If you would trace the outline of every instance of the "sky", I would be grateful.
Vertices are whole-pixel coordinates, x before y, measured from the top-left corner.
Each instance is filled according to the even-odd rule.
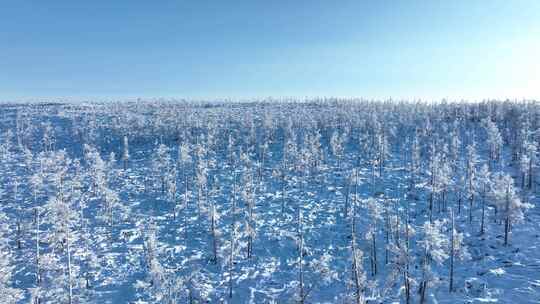
[[[196,0],[192,1],[104,0],[83,1],[63,0],[0,0],[0,100],[29,100],[34,98],[111,99],[160,97],[198,99],[228,98],[237,99],[271,97],[359,97],[371,99],[414,99],[449,100],[494,98],[503,99],[540,99],[540,1],[536,0],[370,1],[285,0],[259,1],[218,1]]]

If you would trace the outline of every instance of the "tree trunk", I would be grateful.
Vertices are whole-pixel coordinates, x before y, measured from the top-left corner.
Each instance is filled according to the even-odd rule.
[[[361,304],[361,297],[362,287],[360,283],[360,275],[359,270],[361,261],[358,261],[357,257],[356,240],[356,224],[355,220],[356,212],[356,206],[354,200],[351,205],[351,241],[352,263],[352,267],[353,281],[355,285],[355,290],[356,290],[355,294],[356,304]],[[355,183],[357,180],[357,171],[355,177]],[[356,197],[356,184],[355,186],[355,199]]]
[[[505,230],[504,241],[504,245],[507,246],[508,244],[508,237],[510,225],[509,217],[507,216],[505,219]]]
[[[17,249],[21,249],[22,247],[22,233],[20,220],[17,220],[17,228],[16,232],[17,236]]]
[[[345,197],[344,214],[344,218],[347,218],[348,214],[349,205],[350,187],[350,176],[346,181],[346,193]]]
[[[39,211],[40,210],[36,209],[36,232],[35,230],[36,236],[36,286],[39,287],[41,279],[40,274],[40,243],[39,245],[40,239],[39,235],[40,233],[39,229],[40,221],[40,216]]]
[[[372,274],[374,277],[377,273],[377,260],[376,245],[375,234],[373,231],[372,236]]]
[[[510,206],[509,190],[507,186],[506,195],[506,209],[505,222],[505,226],[504,245],[507,246],[508,244],[508,236],[510,225],[509,204]]]
[[[70,228],[68,223],[66,238],[67,240],[67,257],[68,277],[68,304],[72,304],[73,295],[72,286],[72,273],[71,268],[72,268],[71,263],[71,259],[70,238]]]
[[[472,216],[474,196],[474,194],[471,194],[469,201],[469,222],[471,225],[472,221]]]
[[[433,186],[430,192],[429,203],[429,218],[431,224],[433,221],[433,190]]]
[[[421,284],[421,288],[420,293],[421,293],[420,304],[424,304],[425,302],[425,296],[428,282],[424,280]]]
[[[387,202],[385,202],[385,265],[387,265],[389,261],[389,249],[388,249],[390,241],[390,229],[391,231],[388,207]]]
[[[231,225],[231,234],[230,232],[231,237],[230,242],[231,242],[230,246],[229,267],[229,276],[228,280],[229,290],[229,298],[232,298],[233,294],[233,280],[232,275],[234,263],[234,237],[235,239],[234,232],[234,228],[235,230],[234,223],[232,224]]]
[[[449,293],[453,292],[453,285],[454,265],[454,258],[455,254],[454,241],[454,236],[455,238],[454,231],[454,215],[452,210],[451,213],[451,235],[450,256],[450,270],[449,289]]]
[[[217,262],[217,238],[215,224],[216,226],[215,219],[215,208],[213,202],[212,205],[212,210],[211,227],[213,242],[213,261],[215,265]]]
[[[484,192],[482,195],[482,208],[481,223],[480,234],[483,235],[485,231],[485,189]]]
[[[186,246],[187,246],[188,236],[188,184],[186,175],[185,168],[183,168],[184,182],[185,186],[184,201],[184,209],[183,211],[184,215],[183,214],[184,220],[184,230]]]
[[[410,302],[410,286],[408,274],[408,270],[407,269],[404,273],[404,277],[405,293],[406,304],[409,304]]]
[[[461,214],[461,207],[462,199],[462,195],[461,190],[458,195],[458,214]]]
[[[302,304],[304,303],[305,296],[304,285],[303,262],[303,256],[304,244],[302,226],[302,214],[299,208],[298,226],[299,228],[299,261],[299,294],[299,302]]]
[[[282,167],[281,178],[281,190],[282,194],[281,201],[281,213],[283,217],[285,211],[286,193],[286,178],[285,169],[286,167],[284,163]]]
[[[529,161],[529,166],[528,183],[528,189],[532,189],[533,172],[532,156],[531,158],[530,156]]]

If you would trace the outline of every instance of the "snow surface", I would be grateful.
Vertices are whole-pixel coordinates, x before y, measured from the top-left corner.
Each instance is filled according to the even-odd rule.
[[[423,239],[422,225],[429,221],[429,138],[437,138],[437,152],[452,141],[449,132],[456,123],[461,145],[444,206],[438,211],[439,195],[435,198],[434,217],[445,221],[443,235],[449,235],[449,210],[454,207],[456,231],[464,235],[463,243],[471,257],[465,260],[455,259],[454,292],[448,293],[449,259],[432,264],[434,277],[427,291],[427,303],[540,303],[540,213],[536,179],[532,189],[522,189],[518,162],[512,160],[513,130],[521,130],[525,115],[531,120],[531,128],[538,127],[539,105],[495,102],[482,104],[415,104],[319,101],[311,103],[270,103],[240,104],[164,102],[152,103],[5,105],[1,107],[1,212],[8,216],[8,227],[4,234],[9,252],[12,277],[6,286],[23,291],[20,303],[28,303],[36,283],[36,234],[35,207],[40,205],[41,303],[69,303],[68,290],[72,284],[74,303],[299,303],[299,234],[301,230],[304,245],[302,259],[306,303],[354,303],[354,289],[351,282],[351,204],[356,204],[356,238],[367,280],[362,290],[369,303],[405,303],[402,277],[392,279],[394,254],[390,252],[386,263],[386,213],[402,221],[396,237],[390,230],[389,243],[403,241],[407,207],[411,228],[410,250],[411,303],[418,303],[424,253],[420,245]],[[512,223],[509,246],[503,246],[504,222],[495,218],[492,198],[488,195],[486,213],[486,234],[480,235],[480,198],[473,204],[473,220],[470,224],[468,199],[464,197],[459,214],[457,210],[458,192],[455,182],[465,174],[466,150],[474,135],[481,165],[489,162],[488,144],[481,118],[494,118],[504,138],[502,160],[492,163],[493,170],[513,175],[521,200],[532,204],[521,223]],[[71,193],[76,174],[73,163],[68,166],[64,185],[56,187],[54,177],[43,172],[44,184],[35,199],[29,177],[41,171],[43,162],[64,149],[67,157],[81,162],[80,193],[66,195],[67,211],[80,214],[61,230],[52,216],[51,198],[59,195],[60,190]],[[306,147],[304,135],[312,136],[320,131],[322,156],[316,169],[303,169],[302,157],[293,155],[285,165],[285,184],[276,170],[282,168],[286,140],[292,137],[299,151]],[[376,155],[374,143],[361,146],[358,140],[362,134],[373,135],[377,126],[386,131],[389,149],[382,176],[372,166],[370,155]],[[374,277],[370,270],[371,241],[366,234],[374,220],[363,202],[372,197],[385,213],[375,224],[378,272]],[[105,162],[104,187],[94,187],[94,172],[84,151],[84,144],[94,147]],[[422,163],[414,188],[410,188],[411,142],[416,133],[420,137]],[[217,261],[213,260],[213,239],[210,229],[212,201],[217,211]],[[155,160],[160,143],[168,148],[170,163],[157,172]],[[334,133],[346,134],[343,155],[339,161],[331,144]],[[119,202],[110,215],[105,211],[107,199],[101,192],[105,188],[119,196]],[[197,180],[197,165],[206,165],[210,159],[214,164],[205,172],[208,182],[200,191]],[[183,142],[189,145],[192,162],[183,164],[178,160],[178,148]],[[254,220],[253,256],[247,257],[247,225]],[[162,189],[160,176],[165,170],[177,186],[171,195],[168,185]],[[253,220],[248,216],[249,176],[253,179]],[[237,224],[234,245],[234,263],[230,265],[231,227],[233,221]],[[68,276],[68,254],[64,234],[70,228],[71,285]],[[124,134],[129,140],[129,159],[124,170]],[[354,168],[358,168],[358,197],[353,198]],[[48,153],[43,139],[48,131],[53,143]],[[423,133],[429,124],[434,131],[431,137]],[[151,236],[155,234],[155,246],[149,254]],[[210,129],[216,143],[207,145]],[[205,148],[205,153],[196,155],[197,144]],[[32,152],[31,158],[25,157],[23,147]],[[233,293],[229,298],[229,285],[232,277]],[[112,151],[117,159],[108,159]]]

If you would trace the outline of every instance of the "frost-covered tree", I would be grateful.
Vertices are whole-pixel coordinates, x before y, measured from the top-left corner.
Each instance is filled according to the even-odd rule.
[[[366,303],[366,299],[365,290],[366,292],[367,279],[366,274],[363,268],[363,264],[362,263],[364,258],[362,250],[361,250],[354,245],[351,251],[352,269],[352,281],[354,288],[354,292],[352,298],[354,299],[354,303],[358,304],[362,304]]]
[[[129,149],[128,139],[127,135],[124,135],[123,140],[123,149],[122,158],[124,170],[127,170],[128,166],[129,158],[130,158]]]
[[[538,153],[537,143],[531,140],[523,141],[523,149],[522,147],[523,152],[520,158],[520,170],[522,174],[522,187],[525,188],[531,189],[533,184],[534,176],[534,168],[536,167],[537,159],[537,151]]]
[[[54,195],[50,197],[44,207],[47,213],[44,221],[49,227],[47,234],[50,239],[50,244],[54,249],[43,255],[43,265],[48,274],[48,282],[51,286],[48,289],[49,293],[46,297],[60,301],[65,301],[71,304],[79,298],[74,293],[78,288],[79,265],[74,264],[73,248],[79,239],[79,233],[75,230],[76,226],[79,222],[79,217],[80,213],[76,211],[75,206],[76,202],[80,199],[81,193],[80,188],[77,186],[78,176],[70,176],[69,172],[73,161],[62,151],[52,153],[54,163],[52,181],[54,188]],[[58,275],[59,267],[64,270]]]
[[[153,301],[167,303],[165,290],[166,278],[165,270],[160,260],[160,249],[158,246],[157,232],[158,228],[156,227],[155,223],[151,222],[146,226],[144,233],[144,259],[147,272],[146,282],[144,281],[137,281],[134,288],[144,290],[147,294],[148,298]]]
[[[115,220],[119,219],[123,219],[127,217],[127,211],[121,203],[119,196],[117,192],[109,188],[105,188],[103,191],[103,195],[102,199],[104,204],[103,205],[102,212],[103,212],[101,216],[108,226],[110,234],[112,239],[113,230],[114,228]]]
[[[240,210],[238,207],[237,194],[237,173],[233,171],[233,184],[232,191],[230,196],[231,204],[229,212],[231,220],[229,231],[229,238],[225,245],[227,252],[227,273],[228,297],[233,298],[234,282],[235,272],[236,258],[245,247],[246,243],[242,241],[242,235],[239,218]]]
[[[313,171],[318,172],[321,168],[321,166],[324,160],[324,152],[322,142],[321,144],[322,136],[318,128],[314,133],[314,134],[310,136],[308,141],[309,145],[311,160],[310,158],[311,167]]]
[[[498,162],[500,158],[501,151],[503,143],[502,137],[498,127],[490,118],[485,118],[482,122],[484,125],[487,135],[487,143],[489,146],[489,152],[490,166],[492,162]]]
[[[257,184],[259,190],[264,176],[266,166],[268,149],[269,149],[269,143],[265,141],[261,146],[260,144],[260,150],[258,155],[257,168],[258,173],[257,174]]]
[[[210,193],[209,204],[210,202],[209,210],[210,232],[212,239],[212,262],[217,264],[218,260],[218,256],[219,240],[221,235],[221,231],[219,228],[220,220],[221,216],[216,206],[215,202],[215,198],[220,194],[220,190],[214,177],[213,187]]]
[[[207,209],[205,205],[206,205],[208,198],[209,186],[208,188],[209,168],[209,164],[207,148],[203,143],[203,139],[201,139],[195,147],[195,152],[197,161],[195,167],[195,183],[197,191],[197,208],[199,216],[201,216],[201,213]]]
[[[33,143],[31,142],[37,130],[36,123],[32,120],[35,118],[31,110],[25,109],[18,109],[16,119],[16,129],[17,143],[19,147],[23,147],[27,148],[32,146]]]
[[[8,242],[8,236],[11,232],[9,226],[9,219],[4,213],[0,211],[0,298],[2,303],[11,304],[17,303],[23,298],[23,294],[22,290],[12,287],[12,277],[14,272],[15,266],[12,259],[12,254]]]
[[[411,291],[416,282],[413,278],[411,268],[411,266],[416,258],[411,249],[410,242],[411,237],[415,235],[415,230],[410,222],[408,207],[407,206],[402,225],[397,225],[393,242],[388,244],[389,251],[392,253],[392,257],[390,261],[390,270],[387,276],[386,291],[397,283],[398,283],[400,293],[403,293],[405,299],[405,303],[410,303],[411,299]]]
[[[96,195],[100,195],[100,190],[103,189],[107,182],[106,171],[106,164],[97,150],[93,147],[89,145],[84,145],[84,155],[87,165],[87,176],[91,181],[91,185],[90,190]]]
[[[165,192],[168,173],[172,166],[172,161],[170,155],[170,150],[165,144],[160,144],[158,147],[152,160],[152,165],[153,175],[159,179],[161,187],[161,192],[163,193]]]
[[[341,161],[344,153],[345,135],[343,134],[340,135],[339,131],[336,130],[332,135],[331,140],[330,138],[330,143],[333,155],[336,157],[337,161],[337,167],[339,171],[341,168]]]
[[[371,253],[370,257],[371,273],[374,277],[377,273],[377,249],[376,242],[378,227],[378,223],[382,220],[383,216],[384,209],[380,203],[374,198],[371,197],[362,201],[364,207],[367,211],[369,215],[370,221],[368,225],[367,231],[365,235],[365,239],[371,244]]]
[[[440,194],[439,205],[438,212],[444,211],[442,209],[446,210],[446,204],[448,192],[451,188],[453,184],[452,174],[452,170],[451,165],[447,158],[441,157],[443,156],[438,156],[439,160],[437,162],[437,167],[435,168],[436,172],[435,187],[435,193]]]
[[[459,124],[458,120],[455,120],[453,129],[449,135],[450,139],[449,152],[449,161],[451,164],[452,169],[455,173],[459,168],[460,162],[460,158],[462,151],[462,142],[460,136],[459,128]]]
[[[454,264],[455,258],[461,260],[465,260],[470,258],[468,251],[464,244],[464,237],[462,233],[457,232],[455,222],[453,208],[450,212],[450,219],[451,223],[450,232],[450,248],[449,252],[450,258],[450,263],[449,292],[453,292],[454,288]]]
[[[302,304],[305,302],[307,295],[305,287],[305,283],[304,276],[305,276],[304,269],[304,256],[305,254],[304,245],[305,247],[304,240],[303,215],[301,207],[298,210],[298,234],[297,238],[298,258],[297,265],[298,263],[298,290],[297,301]]]
[[[482,200],[481,205],[482,210],[481,213],[481,221],[480,234],[483,235],[485,231],[485,218],[486,200],[490,190],[492,186],[491,177],[491,173],[489,169],[488,165],[484,164],[480,169],[478,173],[478,179],[477,179],[480,196]]]
[[[367,283],[367,279],[366,274],[364,270],[363,263],[364,256],[362,250],[358,247],[357,238],[356,218],[358,198],[357,200],[357,190],[356,190],[352,201],[351,208],[351,246],[350,250],[351,258],[351,279],[353,287],[354,292],[351,298],[354,299],[354,303],[358,304],[362,304],[366,302],[365,292],[365,288]],[[355,175],[355,183],[357,183],[358,172],[356,170]],[[355,189],[358,187],[355,185]]]
[[[283,216],[285,212],[286,203],[287,197],[288,175],[288,171],[285,163],[283,159],[280,163],[280,165],[273,169],[272,176],[277,179],[279,180],[279,185],[280,189],[279,194],[281,209],[281,215]]]
[[[432,222],[425,222],[422,228],[423,238],[418,242],[423,252],[423,258],[421,267],[422,271],[420,283],[420,303],[424,303],[426,299],[427,290],[430,286],[434,286],[437,282],[437,275],[432,268],[432,264],[441,265],[444,261],[448,259],[447,249],[449,241],[445,234],[443,232],[444,221],[436,220]]]
[[[460,171],[454,181],[454,187],[453,187],[455,198],[456,196],[457,204],[457,214],[461,214],[461,211],[463,203],[466,198],[466,197],[468,190],[468,186],[467,182],[466,177],[463,173],[462,175]],[[464,164],[463,161],[460,161],[460,168],[464,168]]]
[[[298,211],[296,226],[297,226],[296,233],[292,235],[296,245],[296,255],[293,259],[289,260],[289,264],[294,267],[297,279],[292,282],[296,288],[294,298],[297,303],[306,303],[311,293],[318,288],[323,288],[337,279],[338,274],[333,267],[333,256],[325,250],[316,250],[306,244],[306,221],[304,217],[304,210],[298,205]],[[359,269],[358,274],[361,275],[361,269]]]
[[[382,178],[386,162],[391,156],[391,149],[389,139],[393,132],[391,125],[386,122],[382,116],[374,115],[370,121],[370,129],[369,131],[371,136],[370,140],[371,150],[369,153],[371,157],[371,165],[372,179],[377,175]],[[378,170],[374,170],[376,166]],[[374,181],[372,180],[372,184]]]
[[[189,195],[188,190],[188,176],[187,171],[192,161],[190,145],[186,141],[179,146],[178,153],[178,161],[182,177],[183,177],[184,189],[184,207],[183,205],[184,213],[184,219],[187,220],[187,213],[186,215],[188,204]],[[186,229],[187,226],[183,227]]]
[[[496,173],[493,177],[493,182],[492,193],[500,219],[504,221],[504,246],[508,245],[509,235],[512,224],[521,222],[524,218],[524,211],[532,206],[530,204],[522,202],[518,195],[516,187],[514,185],[514,180],[510,175],[503,173]]]
[[[410,179],[410,188],[413,189],[416,183],[418,173],[419,174],[421,167],[421,162],[420,145],[419,141],[418,136],[415,135],[413,140],[412,143],[411,151],[410,174],[411,178]]]
[[[177,165],[173,164],[172,168],[169,172],[169,174],[166,179],[166,197],[168,201],[172,204],[173,204],[173,219],[176,220],[176,215],[179,205],[178,207],[177,200]]]
[[[53,126],[50,121],[46,121],[48,122],[43,123],[43,136],[42,140],[43,146],[43,150],[47,152],[55,150],[56,138],[55,131]]]
[[[479,162],[478,155],[476,149],[474,141],[472,144],[468,145],[466,149],[467,157],[466,171],[467,189],[467,193],[469,201],[469,223],[472,223],[473,215],[473,209],[477,188],[476,190],[477,169],[476,167]]]
[[[297,160],[299,148],[297,143],[296,140],[296,133],[292,130],[287,131],[289,132],[285,140],[284,139],[283,155],[283,159],[284,165],[288,168],[292,165],[290,164],[295,164]]]
[[[429,212],[429,217],[430,221],[433,221],[433,211],[435,198],[436,194],[441,190],[437,187],[440,168],[441,168],[441,155],[433,151],[431,154],[429,164],[429,206],[428,204]]]
[[[257,230],[257,219],[255,211],[255,200],[256,202],[255,193],[254,175],[251,171],[248,164],[243,175],[242,180],[243,189],[242,190],[241,195],[246,207],[245,210],[245,226],[247,238],[247,248],[246,256],[248,259],[252,257],[253,253],[253,244],[256,236]]]

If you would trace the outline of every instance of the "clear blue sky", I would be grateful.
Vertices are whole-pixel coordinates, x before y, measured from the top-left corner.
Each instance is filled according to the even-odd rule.
[[[97,0],[93,1],[53,0],[48,1],[0,0],[0,100],[40,97],[105,98],[141,97],[234,98],[275,96],[356,96],[370,98],[535,98],[540,99],[540,0],[488,1],[322,1],[204,1]]]

